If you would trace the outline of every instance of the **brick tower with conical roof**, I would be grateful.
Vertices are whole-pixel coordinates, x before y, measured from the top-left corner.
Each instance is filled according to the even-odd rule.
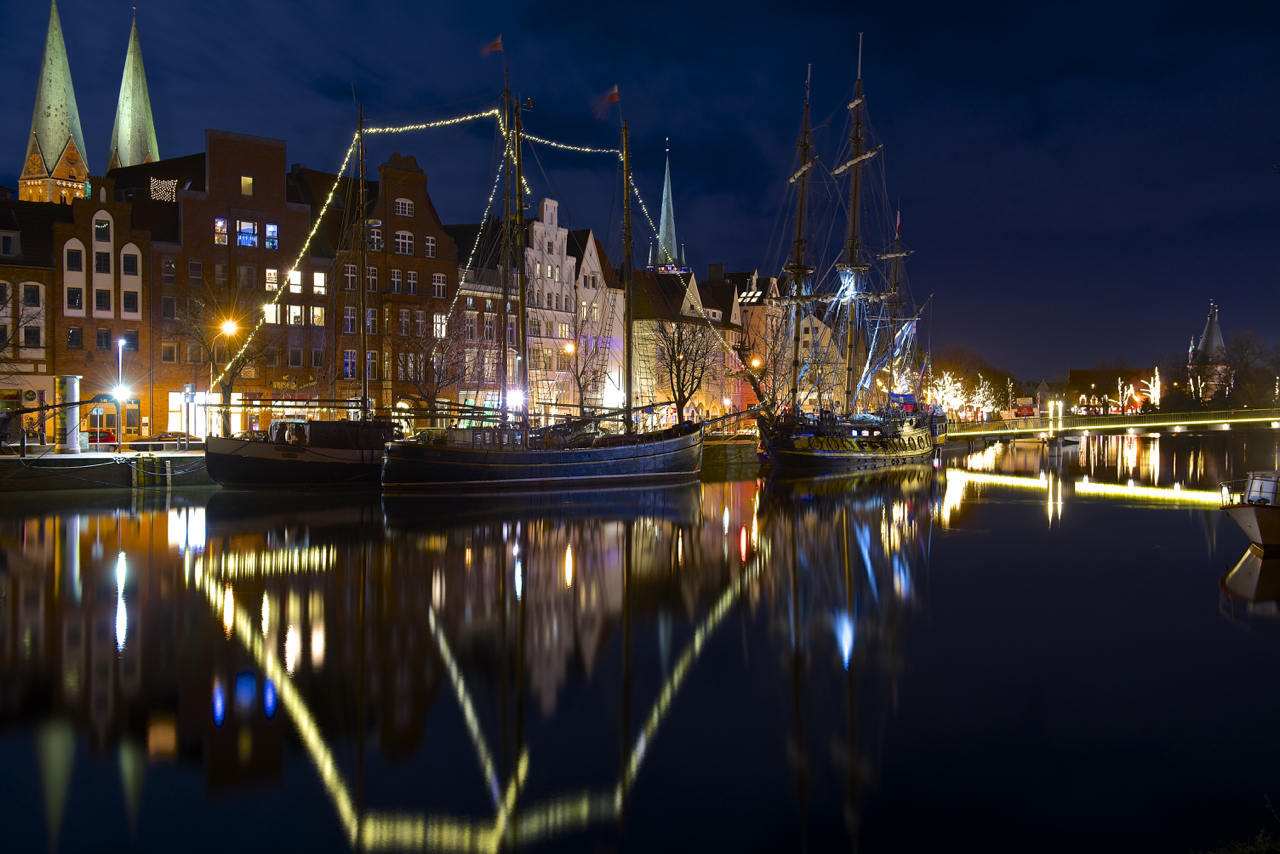
[[[26,158],[19,179],[19,195],[22,200],[69,203],[73,199],[85,196],[89,171],[84,155],[85,147],[56,0],[52,0]]]

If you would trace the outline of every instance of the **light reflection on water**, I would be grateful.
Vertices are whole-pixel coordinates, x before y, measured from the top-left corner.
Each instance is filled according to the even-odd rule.
[[[880,477],[772,487],[760,481],[697,484],[647,491],[452,502],[355,496],[208,494],[138,497],[124,503],[72,497],[7,517],[3,525],[5,563],[0,683],[28,715],[7,714],[6,731],[57,744],[37,751],[33,772],[49,809],[28,812],[16,838],[58,840],[61,851],[102,845],[115,823],[67,822],[78,798],[67,783],[113,744],[148,744],[148,752],[94,796],[144,805],[129,824],[136,840],[155,845],[160,819],[146,801],[175,777],[202,778],[203,795],[169,807],[196,821],[214,799],[259,795],[318,808],[295,780],[301,766],[319,783],[329,821],[295,831],[328,849],[486,851],[606,831],[623,844],[666,825],[632,806],[633,796],[655,797],[672,773],[705,777],[708,785],[747,783],[737,769],[707,763],[698,750],[716,716],[741,714],[733,694],[776,682],[791,701],[760,721],[761,748],[791,755],[790,772],[749,781],[779,794],[794,813],[786,839],[804,835],[815,804],[838,801],[846,834],[856,834],[865,770],[878,752],[878,726],[855,740],[861,695],[898,678],[902,631],[925,586],[935,491],[933,470],[920,468]],[[727,659],[746,667],[747,682],[728,693],[706,695]],[[407,761],[416,786],[386,789],[379,776]],[[811,710],[809,704],[834,689],[848,701]],[[584,707],[597,722],[576,732]]]

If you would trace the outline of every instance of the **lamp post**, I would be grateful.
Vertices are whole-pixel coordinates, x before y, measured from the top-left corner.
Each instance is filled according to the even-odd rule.
[[[126,339],[122,336],[117,339],[118,359],[118,382],[115,395],[117,406],[117,454],[121,451],[124,426],[123,409],[123,403],[128,391],[123,384],[123,374],[122,370],[123,360],[123,351]]]
[[[215,336],[215,340],[218,336],[229,338],[238,332],[238,324],[233,320],[227,320],[222,323],[219,328],[219,332]],[[213,395],[215,380],[215,353],[210,352],[210,378],[209,395]],[[209,402],[207,397],[206,402],[206,414],[210,421],[210,425],[207,434],[212,432],[211,417],[209,414]]]

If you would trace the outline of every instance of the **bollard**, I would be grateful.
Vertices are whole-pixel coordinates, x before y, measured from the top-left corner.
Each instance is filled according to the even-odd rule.
[[[56,375],[54,379],[54,401],[58,408],[54,412],[54,435],[53,440],[56,446],[56,454],[79,454],[80,424],[79,407],[76,403],[79,399],[79,385],[80,377],[76,375]]]

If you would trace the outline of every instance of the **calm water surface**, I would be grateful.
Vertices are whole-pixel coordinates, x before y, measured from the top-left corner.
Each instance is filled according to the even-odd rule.
[[[756,478],[756,471],[712,473],[691,487],[559,497],[438,501],[396,497],[216,493],[36,496],[0,509],[0,849],[17,852],[350,850],[797,851],[1194,851],[1280,829],[1264,798],[1280,805],[1276,605],[1228,597],[1218,583],[1247,550],[1247,539],[1215,510],[1218,481],[1279,465],[1274,433],[1090,440],[1052,456],[1037,444],[1008,445],[885,476],[789,485]]]

